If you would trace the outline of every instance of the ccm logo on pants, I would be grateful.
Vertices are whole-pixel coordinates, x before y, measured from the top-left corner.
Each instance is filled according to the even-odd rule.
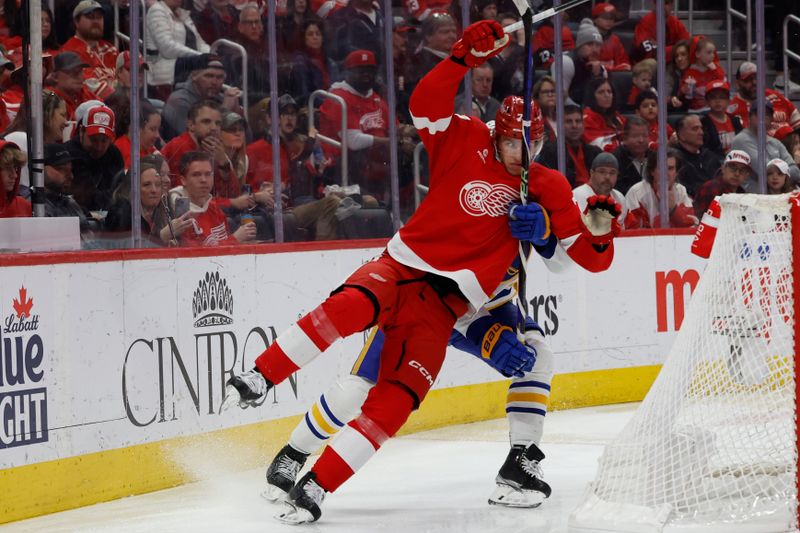
[[[408,363],[412,368],[416,368],[423,376],[428,381],[431,386],[433,386],[434,381],[431,375],[428,370],[424,367],[416,360],[413,360]]]

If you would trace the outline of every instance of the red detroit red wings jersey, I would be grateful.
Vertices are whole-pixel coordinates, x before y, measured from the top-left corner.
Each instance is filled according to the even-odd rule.
[[[772,104],[774,112],[772,126],[768,132],[769,135],[773,135],[776,130],[782,126],[787,125],[794,129],[800,129],[800,111],[788,100],[780,93],[771,89],[766,89],[765,94],[766,100]],[[732,98],[728,108],[728,112],[738,117],[741,121],[743,127],[748,127],[749,123],[749,117],[750,103],[737,94]]]
[[[351,86],[345,82],[337,82],[332,85],[330,92],[339,96],[345,100],[347,108],[347,128],[351,130],[358,130],[363,133],[383,137],[388,137],[388,107],[385,101],[378,94],[371,90],[368,96],[364,96],[355,92]],[[321,114],[320,127],[321,133],[335,138],[335,133],[340,130],[341,118],[341,107],[334,101],[326,99],[320,109]]]
[[[394,259],[409,266],[448,277],[455,280],[474,308],[479,308],[499,284],[518,251],[518,242],[510,233],[507,214],[509,204],[519,199],[520,178],[509,174],[495,156],[493,138],[487,126],[477,119],[453,114],[455,93],[467,69],[446,58],[421,80],[411,97],[410,112],[430,157],[430,188],[427,197],[409,221],[389,242],[388,251]],[[530,198],[545,207],[550,215],[552,232],[567,246],[569,255],[589,270],[598,271],[609,267],[613,254],[613,246],[603,253],[596,252],[580,235],[584,227],[567,180],[559,173],[535,163],[531,165],[529,191]]]

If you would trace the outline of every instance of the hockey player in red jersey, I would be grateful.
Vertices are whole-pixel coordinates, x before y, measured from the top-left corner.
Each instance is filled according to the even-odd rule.
[[[522,98],[508,97],[498,112],[494,134],[480,120],[453,114],[456,91],[466,72],[500,52],[509,41],[497,21],[480,21],[468,27],[448,58],[439,64],[421,80],[411,97],[410,113],[429,154],[431,171],[429,196],[407,223],[390,241],[384,254],[359,268],[319,306],[282,334],[256,360],[254,370],[229,379],[223,410],[236,403],[243,407],[260,405],[270,390],[339,339],[378,324],[385,333],[378,379],[363,405],[361,414],[348,424],[291,491],[287,501],[294,510],[277,518],[292,523],[313,522],[321,516],[320,506],[327,492],[333,492],[355,473],[404,424],[410,413],[420,405],[439,373],[452,328],[459,316],[477,311],[499,285],[516,254],[520,237],[539,244],[554,234],[570,257],[591,272],[607,270],[613,258],[613,238],[618,229],[615,218],[617,205],[605,198],[594,202],[583,216],[573,201],[569,184],[562,175],[536,164],[531,164],[528,205],[513,204],[518,198],[522,152]],[[516,216],[509,222],[509,208]]]

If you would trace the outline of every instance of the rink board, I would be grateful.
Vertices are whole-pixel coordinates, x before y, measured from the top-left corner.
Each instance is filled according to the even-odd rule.
[[[252,367],[253,360],[280,332],[313,307],[354,269],[381,251],[381,241],[348,243],[349,249],[310,245],[235,248],[220,256],[218,251],[145,251],[0,257],[0,317],[2,324],[0,356],[0,523],[162,488],[205,477],[210,473],[187,467],[186,457],[205,457],[217,467],[245,468],[264,463],[283,443],[305,409],[330,385],[334,376],[348,372],[363,341],[357,335],[339,343],[290,380],[278,386],[264,407],[217,415],[226,374]],[[592,276],[576,268],[554,276],[537,260],[529,267],[529,289],[533,315],[549,333],[557,367],[550,407],[559,408],[639,400],[644,396],[668,350],[702,262],[689,254],[690,235],[671,234],[618,239],[615,263],[608,272]],[[503,416],[507,383],[478,359],[452,350],[423,409],[413,415],[405,432]]]

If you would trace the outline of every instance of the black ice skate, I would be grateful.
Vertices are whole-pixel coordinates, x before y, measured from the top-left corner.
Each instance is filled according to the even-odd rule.
[[[531,444],[526,448],[520,444],[512,447],[496,478],[497,487],[489,498],[489,503],[511,507],[523,507],[527,508],[538,507],[551,493],[551,487],[542,479],[543,475],[540,464],[545,456],[535,444]]]
[[[285,502],[285,507],[284,511],[274,517],[281,522],[291,524],[299,524],[317,521],[321,515],[320,506],[325,498],[325,491],[316,481],[316,474],[313,472],[307,472],[291,490]]]
[[[262,496],[270,501],[274,501],[285,498],[294,486],[298,474],[306,462],[308,455],[295,449],[291,445],[286,445],[275,457],[268,468],[266,475],[267,487]]]
[[[227,381],[225,392],[225,398],[220,408],[220,412],[225,411],[237,403],[242,409],[260,406],[264,401],[268,393],[274,385],[264,377],[257,368],[253,369],[238,376],[234,376]]]

